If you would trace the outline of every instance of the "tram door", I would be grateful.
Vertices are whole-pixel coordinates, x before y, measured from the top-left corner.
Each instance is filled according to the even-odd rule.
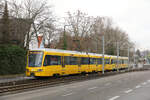
[[[66,74],[65,73],[65,67],[64,56],[61,57],[62,61],[62,75]]]
[[[78,57],[78,72],[81,73],[81,59],[82,58]]]

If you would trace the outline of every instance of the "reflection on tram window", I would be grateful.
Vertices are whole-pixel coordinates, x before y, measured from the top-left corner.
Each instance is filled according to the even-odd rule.
[[[44,62],[44,66],[53,65],[60,65],[61,63],[61,57],[60,56],[56,56],[46,55],[45,58]]]

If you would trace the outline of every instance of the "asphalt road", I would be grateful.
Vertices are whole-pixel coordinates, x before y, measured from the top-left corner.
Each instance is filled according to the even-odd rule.
[[[62,85],[54,87],[49,87],[42,89],[35,90],[27,92],[16,94],[9,95],[0,97],[0,100],[150,100],[150,94],[149,96],[150,90],[150,71],[141,71],[143,72],[138,72],[126,73],[113,76],[104,77],[99,79],[95,79],[81,82],[77,82],[66,85]]]

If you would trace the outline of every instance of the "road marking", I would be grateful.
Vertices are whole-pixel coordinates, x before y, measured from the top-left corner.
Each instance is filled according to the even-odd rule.
[[[69,88],[72,88],[82,87],[84,85],[79,85],[77,86],[73,86]]]
[[[125,93],[129,93],[133,91],[132,89],[125,91]]]
[[[142,86],[138,85],[134,88],[140,88]]]
[[[68,96],[73,94],[74,93],[70,93],[66,94],[61,96]]]
[[[73,91],[71,90],[66,90],[63,92],[70,93]]]
[[[143,81],[142,85],[146,85],[148,83],[144,82]]]
[[[121,96],[115,96],[109,99],[110,100],[114,100],[120,97]]]
[[[107,84],[104,85],[107,86],[111,85],[111,83],[107,83]]]
[[[88,88],[88,90],[90,90],[98,88],[99,87],[91,87],[93,88]]]

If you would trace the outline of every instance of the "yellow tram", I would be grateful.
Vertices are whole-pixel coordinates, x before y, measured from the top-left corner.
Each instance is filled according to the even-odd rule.
[[[44,77],[53,76],[59,76],[66,75],[83,73],[100,72],[102,71],[102,56],[101,54],[89,53],[73,51],[64,50],[54,49],[47,49],[43,48],[45,49],[41,49],[31,50],[29,51],[27,57],[26,76]],[[105,55],[104,59],[105,65],[104,70],[107,71],[111,71],[119,69],[124,69],[128,68],[128,57],[118,57],[118,59],[119,63],[117,64],[117,56]]]

